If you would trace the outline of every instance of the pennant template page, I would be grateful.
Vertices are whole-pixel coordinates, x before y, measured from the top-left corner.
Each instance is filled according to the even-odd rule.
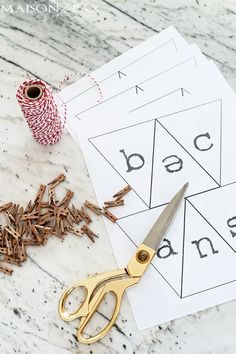
[[[109,199],[114,192],[129,184],[133,189],[125,198],[125,207],[113,209],[119,220],[114,224],[105,220],[115,256],[120,267],[126,266],[136,249],[171,198],[184,183],[189,182],[189,186],[186,196],[151,265],[138,285],[127,291],[130,302],[137,324],[140,329],[174,319],[235,298],[236,290],[235,274],[236,258],[236,174],[233,167],[236,151],[234,142],[236,101],[235,96],[221,75],[213,64],[206,61],[196,47],[187,45],[180,39],[181,51],[173,54],[173,61],[166,61],[161,70],[147,67],[140,81],[141,59],[148,49],[144,45],[143,56],[141,46],[137,47],[137,58],[140,66],[134,68],[129,82],[123,83],[127,78],[118,73],[129,74],[123,69],[130,56],[117,58],[117,66],[111,62],[107,70],[103,69],[98,80],[118,80],[118,83],[109,81],[110,91],[101,103],[92,104],[93,93],[92,89],[82,93],[83,85],[76,84],[66,91],[70,112],[69,131],[73,130],[72,135],[82,148],[99,203]],[[136,65],[134,48],[131,62]],[[178,37],[173,29],[169,29],[172,35]],[[78,97],[81,97],[82,106],[80,106]],[[190,58],[195,58],[192,66]]]
[[[96,83],[98,83],[102,91],[102,96],[106,99],[120,92],[130,84],[136,81],[138,72],[145,75],[150,65],[160,71],[165,70],[176,64],[175,61],[175,56],[184,49],[188,49],[188,45],[178,32],[172,27],[170,27],[155,35],[149,39],[103,66],[93,72],[92,77],[96,80],[94,81],[88,76],[87,76],[63,90],[63,100],[68,104],[73,101],[72,107],[78,105],[75,114],[78,114],[78,110],[84,110],[94,105],[99,101],[101,97]]]

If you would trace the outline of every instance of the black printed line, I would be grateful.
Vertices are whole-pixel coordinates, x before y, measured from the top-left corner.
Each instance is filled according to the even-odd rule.
[[[184,91],[190,95],[192,94],[187,90],[184,88],[182,88],[183,90]]]
[[[137,85],[135,85],[135,91],[137,95],[139,92],[138,90],[144,91],[142,88]]]
[[[186,64],[186,63],[195,59],[196,58],[192,57],[188,59],[169,68],[157,74],[152,76],[145,80],[131,87],[127,88],[127,89],[102,101],[86,109],[75,114],[75,117],[78,118],[78,116],[83,114],[88,111],[101,105],[105,103],[126,93],[131,90],[134,90],[137,85],[140,86],[141,86],[154,79],[155,78],[160,76],[174,69],[176,69],[176,67]]]
[[[136,86],[131,86],[133,87],[130,87],[106,99],[104,99],[100,102],[83,110],[76,114],[75,115],[76,118],[80,118],[78,117],[85,113],[103,104],[120,96],[121,95],[122,95],[134,89],[135,89]]]
[[[163,43],[157,47],[149,51],[140,57],[136,59],[130,63],[125,65],[125,66],[120,69],[120,70],[124,70],[131,66],[132,65],[136,64],[137,62],[153,53],[159,50],[160,49],[161,49],[165,46],[166,46],[170,44],[174,46],[176,49],[175,39],[171,39]],[[117,73],[112,74],[114,75]]]
[[[100,134],[96,136],[91,137],[88,139],[93,139],[107,135],[111,133],[117,132],[120,131],[136,126],[146,123],[156,120],[154,119],[150,119],[150,120],[139,122],[141,123],[137,123],[121,128],[117,129],[104,133]]]
[[[118,225],[120,224],[116,221],[117,226],[121,229],[121,230],[128,238],[135,246],[136,247],[138,248],[138,246],[132,239],[124,230],[121,226],[122,225]]]
[[[182,272],[181,285],[181,297],[182,299],[199,294],[217,288],[221,286],[223,286],[236,281],[236,280],[231,281],[215,286],[208,288],[205,289],[188,295],[183,296],[183,276],[184,272]],[[235,251],[228,243],[218,232],[210,223],[199,211],[188,199],[189,198],[185,198],[185,199],[198,213],[211,227],[223,240],[234,252],[235,254]],[[182,269],[184,269],[184,247],[183,250],[183,254]],[[184,232],[184,241],[185,239],[185,230]],[[186,203],[185,206],[186,208]],[[184,217],[185,219],[185,216]]]
[[[199,166],[200,167],[201,167],[208,176],[219,186],[220,186],[217,181],[213,178],[203,166],[191,155],[177,139],[159,122],[161,121],[156,120],[165,130],[182,148]]]
[[[101,134],[94,136],[89,139],[94,139],[103,136],[108,135],[108,134],[120,131],[146,123],[153,121],[155,119],[149,119],[151,120],[144,121],[121,128],[110,131],[106,133]],[[174,112],[170,114],[162,116],[156,119],[159,119],[179,113],[184,112],[184,111],[196,108],[217,102],[217,101],[221,101],[221,99],[217,99],[217,100],[210,101],[199,105],[190,107],[186,109],[180,111]],[[144,212],[150,209],[156,208],[160,206],[163,206],[169,203],[165,203],[163,204],[157,205],[155,206],[142,211],[133,213],[122,217],[118,219],[120,219],[125,218],[136,214],[142,212]],[[216,182],[217,183],[217,187],[216,187],[203,191],[190,195],[187,197],[189,198],[196,195],[214,190],[220,187],[218,183]],[[236,182],[231,182],[231,183],[224,185],[226,186],[232,183],[236,183]],[[220,186],[223,187],[225,186]]]
[[[151,208],[152,191],[153,181],[153,177],[154,163],[155,147],[156,130],[156,119],[154,122],[153,142],[152,157],[151,173],[150,188],[149,208]]]
[[[184,278],[183,280],[184,276],[184,256],[185,240],[185,230],[186,224],[185,226],[186,222],[186,199],[185,197],[184,204],[184,212],[183,229],[183,234],[182,251],[182,261],[181,278],[181,289],[180,296],[182,299],[183,295],[183,284]]]
[[[177,53],[178,50],[175,39],[171,40],[173,41],[173,44]]]
[[[153,263],[151,263],[151,265],[158,273],[165,281],[175,293],[179,298],[181,296],[178,293],[168,281],[159,271]],[[138,247],[138,246],[131,238],[117,222],[116,223],[121,230],[127,237],[135,246],[137,249]]]
[[[199,192],[191,195],[187,195],[186,199],[187,198],[188,199],[198,195],[213,191],[218,190],[216,189],[221,189],[225,187],[229,186],[236,183],[236,181],[223,185],[219,186],[217,186],[217,187],[202,191],[203,192]]]
[[[152,209],[153,208],[149,208],[139,211],[129,214],[126,215],[118,218],[117,220],[121,220],[126,218],[129,217],[133,216],[138,214]]]
[[[220,188],[221,190],[222,186],[218,186],[213,188],[212,188],[199,192],[189,195],[186,196],[186,198],[189,198],[202,194],[212,191],[216,190]]]
[[[118,218],[118,220],[121,220],[135,215],[138,214],[151,210],[168,205],[170,203],[168,202],[166,203],[161,204],[153,206],[152,206],[149,208],[139,211],[129,214],[126,215]],[[217,189],[221,189],[225,187],[229,186],[236,183],[236,181],[234,182],[232,182],[225,185],[219,186],[209,189],[193,194],[189,195],[188,195],[184,198],[188,200],[188,199],[198,195],[206,193],[217,190]]]
[[[190,96],[190,92],[188,91],[182,87],[181,90],[182,97],[184,97],[184,92],[188,93]]]
[[[148,120],[133,124],[129,125],[128,126],[117,129],[115,129],[111,131],[104,133],[91,137],[89,138],[92,139],[97,138],[103,136],[104,136],[111,133],[121,131],[125,129],[126,129],[139,125],[149,122],[150,122],[156,119],[158,120],[166,117],[171,116],[178,113],[185,112],[185,111],[201,107],[209,104],[214,103],[218,101],[221,101],[221,99],[217,99],[217,100],[206,102],[202,104],[200,104],[196,106],[192,106],[183,110],[177,111],[170,113],[169,114],[154,118]]]
[[[236,183],[236,181],[232,181],[234,182],[231,182],[221,186],[221,188],[223,188],[231,185]]]
[[[167,97],[172,94],[177,92],[182,89],[180,88],[177,89],[172,91],[159,97],[148,102],[131,110],[131,111],[128,112],[131,113],[132,113],[136,111],[153,103],[166,97]]]
[[[120,71],[124,70],[130,66],[133,65],[147,56],[167,45],[171,43],[174,43],[175,46],[175,44],[174,39],[171,39],[157,47],[146,53],[140,57],[131,62],[118,70],[114,72],[108,76],[98,82],[100,84],[114,76],[117,75],[117,72]],[[96,84],[93,85],[81,92],[75,96],[64,102],[67,103],[75,99],[81,95],[85,93],[95,87],[96,87]]]
[[[132,213],[118,218],[118,220],[121,220],[126,218],[129,217],[145,212],[151,210],[161,207],[166,206],[170,203],[168,202],[166,203],[160,204],[146,209]]]
[[[127,184],[129,184],[126,180],[119,172],[109,161],[100,151],[93,143],[89,138],[88,140],[91,144],[99,153],[107,162],[116,172]],[[132,188],[132,190],[139,198],[148,208],[148,205],[146,203],[136,191]]]
[[[126,76],[127,76],[127,75],[119,70],[118,73],[119,78],[120,80],[122,76],[120,75]]]
[[[222,172],[222,128],[223,130],[222,123],[222,100],[220,100],[220,184],[221,186]]]
[[[142,59],[159,50],[160,49],[161,49],[165,46],[169,45],[170,44],[174,46],[176,49],[175,39],[171,39],[163,43],[157,47],[149,51],[140,57],[136,59],[130,63],[125,65],[125,66],[120,69],[120,70],[124,70],[131,66],[131,65],[135,64]],[[114,75],[117,73],[112,74]]]
[[[166,115],[160,116],[156,118],[157,120],[170,116],[183,112],[193,109],[197,108],[210,104],[220,101],[222,101],[222,99],[218,99],[211,101],[201,104],[194,106],[178,111],[176,111]]]
[[[212,290],[217,288],[223,286],[230,284],[236,281],[236,280],[234,280],[218,285],[202,290],[188,295],[183,296],[182,299],[183,299],[193,296],[200,294],[204,292]]]
[[[221,238],[233,251],[235,254],[236,252],[234,249],[225,239],[215,228],[203,215],[190,201],[190,199],[189,201],[186,197],[186,199],[188,202],[198,213],[211,227]]]

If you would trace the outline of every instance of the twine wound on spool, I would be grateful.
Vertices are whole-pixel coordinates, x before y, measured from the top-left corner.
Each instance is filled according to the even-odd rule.
[[[61,138],[66,120],[67,114],[67,109],[65,104],[63,104],[63,111],[64,109],[63,117],[61,117],[50,86],[41,80],[36,79],[23,82],[18,89],[16,96],[27,123],[35,140],[39,143],[44,145],[48,145],[56,143]]]
[[[58,97],[62,104],[63,112],[60,113],[51,88],[48,84],[39,79],[31,79],[23,82],[20,86],[17,91],[16,97],[29,127],[35,140],[40,144],[47,145],[55,144],[61,138],[67,118],[67,109],[66,105],[58,94]],[[100,87],[96,80],[91,75],[87,74],[98,89],[100,97],[102,101],[102,92]],[[69,80],[71,76],[78,75],[78,72],[69,76],[66,76],[59,87],[61,87],[64,82]]]

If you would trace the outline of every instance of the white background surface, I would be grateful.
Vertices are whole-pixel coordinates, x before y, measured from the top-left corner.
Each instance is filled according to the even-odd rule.
[[[0,203],[12,200],[25,203],[34,196],[39,183],[45,183],[61,172],[66,173],[68,183],[64,186],[75,190],[76,200],[81,202],[86,199],[94,200],[94,194],[79,147],[74,143],[69,135],[65,134],[61,142],[52,147],[43,147],[34,142],[24,122],[15,98],[16,89],[26,76],[27,72],[38,76],[56,87],[65,74],[75,71],[87,72],[92,70],[169,25],[174,25],[189,42],[195,41],[209,58],[213,58],[234,89],[236,89],[236,43],[235,39],[236,27],[236,1],[175,1],[149,1],[137,0],[121,1],[91,0],[89,11],[82,9],[76,13],[66,10],[59,16],[52,14],[8,14],[0,13],[0,75],[1,79],[0,90],[1,101],[0,124]],[[57,303],[63,287],[74,280],[81,279],[95,272],[108,270],[116,266],[102,220],[92,226],[101,236],[95,245],[85,238],[79,241],[75,236],[70,236],[62,243],[56,239],[51,239],[45,248],[30,248],[29,253],[30,258],[22,268],[16,269],[11,278],[0,275],[0,353],[90,353],[187,353],[232,353],[236,351],[235,336],[236,314],[236,301],[229,303],[141,332],[137,331],[126,297],[117,324],[108,336],[95,345],[83,346],[77,343],[74,337],[77,321],[67,324],[60,320],[57,313]],[[12,1],[12,5],[25,4],[24,1]],[[99,13],[91,9],[91,3],[98,9]],[[65,6],[66,1],[60,1],[61,6]],[[71,0],[70,4],[79,3]],[[49,3],[41,0],[42,4]]]

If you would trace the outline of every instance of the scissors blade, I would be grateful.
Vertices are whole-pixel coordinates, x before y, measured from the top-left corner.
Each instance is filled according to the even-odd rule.
[[[161,214],[156,221],[144,240],[143,243],[156,251],[158,248],[163,238],[165,233],[173,218],[177,210],[180,203],[184,196],[186,190],[188,186],[187,182],[176,194],[165,208]]]

